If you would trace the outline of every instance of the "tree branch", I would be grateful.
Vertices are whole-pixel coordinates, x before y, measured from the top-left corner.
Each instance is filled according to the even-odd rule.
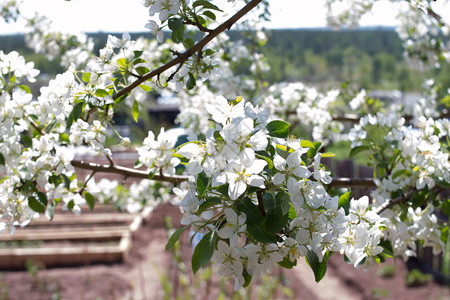
[[[410,199],[414,192],[414,190],[412,189],[405,194],[404,195],[391,200],[389,200],[387,201],[377,208],[376,213],[379,214],[380,214],[385,210],[397,204],[405,202],[409,199]]]
[[[250,11],[259,4],[263,0],[252,0],[243,8],[234,15],[211,32],[207,35],[200,41],[191,48],[182,53],[164,65],[144,75],[140,78],[135,81],[118,92],[113,98],[116,99],[130,92],[137,87],[142,83],[150,79],[155,76],[159,76],[161,73],[178,64],[185,61],[194,54],[199,51],[219,34],[227,29],[230,29],[232,25],[236,23],[236,22]]]
[[[332,182],[328,186],[335,187],[374,187],[376,186],[374,182],[373,183],[373,178],[333,178]]]
[[[78,160],[72,160],[71,163],[74,167],[82,169],[91,170],[97,173],[106,173],[119,174],[128,177],[150,179],[157,181],[174,183],[175,184],[179,184],[184,181],[188,180],[188,176],[181,176],[175,175],[171,176],[165,175],[161,176],[156,174],[152,177],[148,171],[138,170],[121,166],[115,165],[104,165],[91,162],[87,162]]]

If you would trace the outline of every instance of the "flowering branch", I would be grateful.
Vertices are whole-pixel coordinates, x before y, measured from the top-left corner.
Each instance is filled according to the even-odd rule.
[[[194,54],[202,49],[206,45],[222,32],[230,28],[234,24],[241,18],[258,5],[263,0],[251,0],[247,5],[226,21],[212,31],[196,44],[192,47],[179,55],[167,63],[160,67],[144,75],[123,89],[118,92],[113,98],[117,99],[126,94],[130,92],[144,82],[156,76],[158,76],[165,71],[174,66],[185,61]]]

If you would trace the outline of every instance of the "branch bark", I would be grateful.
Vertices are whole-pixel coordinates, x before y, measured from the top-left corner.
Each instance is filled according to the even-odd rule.
[[[174,66],[185,61],[197,52],[202,50],[205,45],[206,45],[218,35],[227,29],[230,29],[232,25],[258,5],[263,0],[252,0],[238,12],[207,35],[201,40],[191,48],[182,53],[164,65],[144,75],[140,78],[135,81],[118,92],[113,98],[116,99],[130,92],[137,87],[142,83],[154,77],[159,75],[173,66]]]
[[[152,177],[148,171],[139,170],[125,167],[117,165],[104,165],[91,162],[87,162],[78,160],[72,160],[71,163],[74,167],[87,170],[90,170],[97,173],[107,173],[123,175],[123,176],[136,178],[149,179],[162,182],[169,182],[175,184],[179,184],[184,181],[188,180],[188,176],[179,176],[177,175],[167,176],[159,174],[156,174]]]
[[[382,204],[376,211],[377,214],[380,214],[385,210],[392,207],[392,206],[405,202],[409,199],[410,199],[414,192],[414,190],[410,190],[402,196],[396,198],[391,200],[389,200]]]

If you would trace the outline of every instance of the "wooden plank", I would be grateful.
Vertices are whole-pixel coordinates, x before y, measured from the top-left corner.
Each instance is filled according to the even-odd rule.
[[[131,222],[137,215],[126,214],[122,214],[119,213],[115,214],[90,214],[75,216],[77,215],[55,215],[52,221],[51,221],[44,217],[41,217],[32,221],[30,225],[33,226],[40,226],[44,225],[48,226],[57,225],[69,225],[86,224],[109,223],[127,223]]]
[[[0,249],[0,269],[23,269],[25,266],[27,261],[30,260],[37,262],[41,262],[48,267],[83,265],[98,263],[115,263],[122,262],[125,258],[128,248],[124,248],[119,245],[107,246],[77,246],[65,247],[43,248],[6,249]]]
[[[108,229],[94,231],[78,230],[74,229],[70,231],[60,231],[57,229],[52,229],[51,232],[43,232],[39,233],[38,230],[33,230],[23,231],[17,230],[14,235],[0,235],[0,241],[53,241],[62,240],[85,241],[101,241],[116,240],[120,239],[122,235],[128,231],[128,229],[124,228],[122,229],[106,230]]]

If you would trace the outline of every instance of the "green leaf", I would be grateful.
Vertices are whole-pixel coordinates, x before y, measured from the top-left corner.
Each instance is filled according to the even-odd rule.
[[[73,119],[73,121],[77,121],[78,119],[81,115],[82,114],[85,103],[85,102],[81,101],[83,102],[78,102],[73,109],[71,114]]]
[[[6,180],[10,178],[10,176],[2,176],[4,177],[0,177],[0,184],[4,182]]]
[[[274,137],[285,138],[288,136],[290,124],[284,121],[280,120],[274,120],[267,124],[266,128],[268,131],[270,136]]]
[[[215,52],[215,51],[211,49],[207,49],[203,51],[203,56],[210,56],[214,54]]]
[[[369,149],[369,146],[363,145],[361,146],[359,146],[352,148],[349,154],[349,157],[352,157],[361,152]]]
[[[267,163],[268,168],[271,169],[273,168],[273,162],[271,158],[270,158],[268,153],[262,152],[260,151],[256,153],[256,157],[257,157],[266,161]]]
[[[188,73],[189,79],[187,80],[186,87],[189,90],[193,89],[196,85],[196,80],[194,76],[191,72]]]
[[[91,73],[89,72],[84,72],[82,75],[82,81],[83,81],[87,83],[90,81]]]
[[[141,64],[139,63],[147,64],[147,60],[146,62],[145,60],[141,58],[137,58],[133,60],[132,63],[134,65]]]
[[[305,148],[309,148],[314,147],[314,145],[311,141],[307,140],[301,140],[301,147]]]
[[[150,92],[152,88],[151,87],[147,85],[141,84],[142,85],[138,86],[146,92]]]
[[[61,175],[64,181],[66,189],[70,189],[70,185],[71,181],[67,176],[68,175],[62,174]]]
[[[211,182],[212,178],[210,179],[203,170],[202,172],[198,174],[197,179],[197,188],[198,198],[203,198]]]
[[[184,227],[177,229],[170,237],[165,247],[165,250],[168,250],[172,248],[178,240],[181,235],[187,227]]]
[[[331,157],[335,157],[336,155],[335,153],[329,152],[324,152],[326,153],[322,153],[321,156],[322,157],[329,157],[327,158]]]
[[[405,175],[406,177],[410,175],[412,173],[407,169],[401,169],[403,170],[399,170],[395,172],[392,176],[392,180],[393,180],[400,176]]]
[[[121,59],[117,59],[116,63],[120,66],[125,69],[127,69],[127,64],[128,62],[126,58],[119,58]]]
[[[2,153],[0,153],[0,165],[5,165],[6,163],[5,159]]]
[[[306,258],[307,262],[311,268],[314,274],[316,283],[317,282],[321,282],[320,281],[324,276],[326,272],[327,268],[326,258],[324,257],[322,261],[320,263],[317,255],[314,251],[310,250],[309,249]]]
[[[95,203],[95,197],[91,194],[87,192],[85,192],[84,195],[84,197],[91,211],[94,209]]]
[[[313,142],[313,147],[310,147],[308,151],[307,152],[307,156],[310,158],[314,158],[314,157],[319,151],[322,145],[322,143],[320,142]]]
[[[135,101],[134,99],[132,109],[132,114],[133,118],[136,123],[138,122],[139,112],[139,104],[136,99]]]
[[[19,88],[26,92],[26,93],[30,94],[31,92],[30,88],[26,85],[19,85]]]
[[[173,31],[176,31],[180,28],[181,24],[182,26],[183,18],[170,18],[168,21],[168,25],[169,29]]]
[[[194,275],[201,267],[206,267],[210,260],[214,252],[216,236],[215,232],[210,232],[205,234],[195,248],[192,256],[192,260],[191,262]]]
[[[252,201],[249,197],[245,197],[242,201],[237,202],[237,207],[238,211],[245,214],[246,216],[246,223],[248,224],[252,224],[259,223],[262,219],[263,218],[258,208]]]
[[[283,206],[283,193],[279,193],[275,198],[271,193],[267,193],[263,195],[265,208],[267,208],[267,212],[265,220],[265,232],[272,234],[276,234],[282,230],[285,225],[287,221],[288,217],[289,206],[285,213],[283,213],[282,204]],[[273,202],[269,205],[266,205],[271,202]]]
[[[338,208],[343,207],[347,215],[350,207],[351,191],[349,191],[343,194],[339,197]]]
[[[32,181],[27,181],[20,189],[21,192],[25,193],[31,191],[35,185]]]
[[[108,96],[108,92],[106,90],[102,89],[96,89],[95,94],[98,97],[102,98]]]
[[[216,186],[215,189],[216,191],[225,196],[228,196],[228,190],[229,186],[228,184],[224,184],[222,185]]]
[[[265,222],[264,218],[261,222],[253,224],[247,224],[247,230],[253,239],[262,243],[272,243],[276,242],[276,235],[274,234],[270,234],[265,231]]]
[[[21,141],[25,147],[31,147],[32,145],[32,137],[31,139],[28,135],[24,134],[19,135],[21,136]]]
[[[194,45],[194,41],[190,38],[186,38],[183,42],[183,46],[187,49],[189,49],[193,47]]]
[[[220,9],[215,5],[208,1],[204,0],[198,0],[193,3],[193,7],[195,8],[196,7],[201,6],[205,9],[211,9],[215,10],[223,12],[222,11],[221,9]]]
[[[148,73],[149,72],[151,71],[146,67],[142,66],[138,66],[140,67],[136,67],[135,69],[138,74],[138,75],[142,76]],[[142,85],[141,86],[142,88]]]
[[[222,202],[221,198],[217,197],[206,197],[206,199],[198,208],[196,212],[198,215],[209,209],[209,208],[222,203]]]
[[[283,261],[277,263],[282,267],[288,269],[292,269],[293,267],[297,265],[297,260],[296,260],[293,262],[290,261],[288,257],[289,256],[284,257]]]
[[[31,209],[36,212],[41,213],[45,213],[47,202],[45,202],[41,201],[41,197],[35,198],[37,197],[31,196],[29,197],[28,198],[28,204]]]
[[[440,207],[442,211],[446,216],[450,217],[450,199],[445,199],[447,200],[444,200],[440,206]]]
[[[143,51],[141,50],[135,50],[134,53],[134,57],[136,58],[140,57],[143,53]]]
[[[245,281],[243,285],[244,288],[248,287],[251,282],[252,278],[252,277],[244,267],[243,271],[242,276],[243,274],[244,280]]]
[[[204,15],[211,19],[212,20],[216,20],[216,17],[214,13],[210,11],[204,11],[203,14]]]

